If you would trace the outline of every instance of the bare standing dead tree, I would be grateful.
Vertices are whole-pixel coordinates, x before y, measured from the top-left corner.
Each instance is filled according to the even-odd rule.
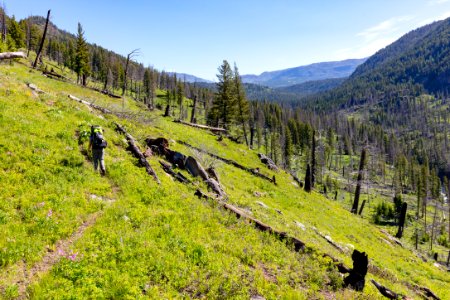
[[[366,157],[366,150],[367,149],[363,148],[361,153],[359,169],[357,180],[357,184],[355,192],[355,196],[353,204],[351,211],[352,213],[357,214],[358,210],[359,202],[361,187],[362,179],[363,175],[364,165]]]
[[[134,58],[139,55],[139,53],[140,49],[134,49],[134,50],[130,52],[127,56],[126,64],[124,74],[124,80],[122,90],[122,96],[126,95],[125,94],[126,89],[127,85],[127,79],[129,62]]]
[[[51,10],[48,10],[46,22],[43,34],[40,45],[35,61],[33,65],[33,68],[36,68],[38,62],[43,48],[47,32],[48,25],[49,21],[50,15]]]

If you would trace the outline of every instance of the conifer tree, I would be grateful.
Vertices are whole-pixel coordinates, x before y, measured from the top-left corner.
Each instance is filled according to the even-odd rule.
[[[249,119],[249,106],[248,102],[246,98],[245,91],[243,87],[242,82],[236,63],[234,66],[234,77],[235,91],[237,110],[237,119],[238,123],[242,126],[244,138],[246,143],[247,147],[249,147],[249,143],[248,139],[246,126]]]
[[[16,21],[14,16],[9,20],[9,24],[8,29],[9,37],[11,38],[12,50],[16,50],[20,48],[24,47],[25,35],[25,34],[21,27],[20,27],[18,22]]]
[[[312,133],[312,137],[311,156],[311,187],[313,188],[315,184],[316,168],[316,145],[315,134],[315,130],[313,130]]]
[[[234,88],[233,79],[233,72],[227,60],[224,60],[222,65],[218,68],[219,74],[217,74],[218,82],[216,85],[217,91],[214,98],[210,112],[208,117],[209,123],[213,124],[217,127],[221,125],[225,128],[228,128],[231,123],[233,119],[234,113],[234,101],[233,92]]]
[[[146,100],[146,105],[151,109],[155,108],[154,107],[154,98],[155,94],[156,86],[155,78],[153,70],[150,68],[146,68],[144,73],[143,82],[144,93],[145,93],[147,101]]]
[[[179,106],[180,111],[179,116],[179,120],[182,120],[183,118],[183,106],[184,88],[184,84],[183,84],[180,82],[177,83],[176,95],[176,99]]]
[[[291,165],[291,159],[293,155],[293,147],[291,131],[287,125],[285,131],[285,136],[284,155],[286,164],[286,168],[290,169]]]
[[[86,85],[87,75],[88,77],[90,72],[89,59],[89,54],[87,45],[86,41],[84,37],[84,32],[82,27],[80,23],[78,23],[77,41],[76,46],[74,64],[74,70],[77,74],[77,81],[84,86]]]

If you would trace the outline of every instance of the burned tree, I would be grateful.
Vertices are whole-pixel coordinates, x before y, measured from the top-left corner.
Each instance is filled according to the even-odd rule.
[[[344,286],[350,286],[357,291],[363,291],[365,284],[365,277],[367,273],[368,269],[368,257],[365,252],[361,252],[355,249],[352,254],[353,265],[353,269],[349,270],[349,274],[344,280]]]
[[[396,235],[397,238],[401,238],[403,234],[404,226],[406,217],[407,207],[407,203],[405,202],[403,202],[401,208],[400,217],[399,215],[398,231]]]
[[[355,192],[355,196],[353,204],[351,211],[352,213],[357,214],[359,205],[359,201],[361,190],[361,186],[363,174],[364,165],[366,157],[366,150],[364,147],[361,153],[359,169],[357,180],[357,184]]]
[[[305,178],[304,190],[307,192],[311,192],[312,185],[311,182],[311,171],[309,163],[307,166]]]
[[[139,54],[139,49],[134,49],[136,50],[131,51],[127,56],[125,68],[124,73],[124,79],[122,89],[122,97],[123,95],[124,97],[127,86],[127,79],[129,63],[133,58]]]
[[[50,15],[51,10],[48,10],[46,22],[44,29],[43,35],[41,41],[38,52],[37,53],[35,61],[33,65],[33,68],[36,68],[38,62],[40,58],[41,54],[44,44],[47,32],[48,25],[49,21]]]

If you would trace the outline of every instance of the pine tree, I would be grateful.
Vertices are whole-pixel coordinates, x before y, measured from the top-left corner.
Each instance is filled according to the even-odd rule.
[[[246,143],[247,147],[249,147],[249,143],[247,134],[246,125],[249,119],[249,106],[248,102],[246,98],[245,91],[243,87],[242,82],[236,63],[234,66],[234,77],[235,91],[237,110],[237,119],[238,123],[242,126],[244,138]]]
[[[16,50],[25,46],[24,42],[25,40],[25,34],[21,27],[20,27],[18,22],[16,21],[14,16],[10,19],[8,29],[9,36],[11,39],[11,50]]]
[[[179,106],[180,112],[179,116],[179,120],[182,120],[183,118],[183,106],[184,88],[184,84],[183,84],[180,82],[177,83],[176,96],[177,102]]]
[[[312,137],[311,156],[311,187],[313,188],[315,184],[316,170],[316,145],[315,134],[315,130],[313,130],[312,133]]]
[[[144,93],[146,94],[146,99],[147,99],[146,103],[149,108],[152,109],[154,108],[154,98],[155,94],[156,86],[155,78],[153,70],[150,68],[146,68],[144,73],[143,82]]]
[[[80,82],[84,87],[86,84],[87,77],[90,73],[89,58],[89,54],[87,45],[86,41],[84,37],[84,32],[82,27],[80,23],[78,23],[78,27],[77,40],[75,54],[74,66],[74,70],[77,74],[77,81]]]
[[[219,74],[217,74],[218,82],[216,85],[217,91],[214,98],[211,109],[208,116],[209,123],[213,124],[217,127],[221,125],[227,129],[233,120],[234,114],[234,101],[233,92],[234,88],[233,79],[233,72],[228,62],[224,60],[222,65],[218,68]]]
[[[288,126],[286,126],[285,132],[285,136],[284,155],[286,164],[286,168],[289,169],[290,169],[291,165],[291,161],[293,154],[293,148],[292,137],[291,132]]]

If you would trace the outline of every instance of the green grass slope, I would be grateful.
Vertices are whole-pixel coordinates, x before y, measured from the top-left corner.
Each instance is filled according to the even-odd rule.
[[[342,208],[342,204],[329,200],[317,193],[308,194],[294,185],[289,175],[267,170],[258,160],[255,152],[227,140],[218,142],[216,137],[204,131],[184,126],[161,117],[162,111],[145,112],[132,100],[116,100],[72,84],[49,79],[21,64],[0,65],[0,297],[11,299],[24,296],[34,299],[150,299],[193,298],[248,299],[259,295],[267,299],[381,299],[381,295],[368,280],[372,278],[396,291],[413,298],[420,298],[413,284],[428,287],[443,299],[450,298],[450,274],[429,263],[425,263],[411,251],[389,242],[384,234],[366,220],[354,216]],[[187,186],[175,181],[160,168],[156,156],[149,160],[162,182],[158,186],[126,149],[124,137],[114,131],[114,121],[121,123],[142,144],[146,137],[165,137],[171,140],[171,148],[196,157],[205,164],[215,164],[229,202],[256,218],[305,242],[308,246],[305,252],[297,253],[273,236],[256,230],[253,226],[222,209],[212,201],[198,199],[193,195],[197,187],[207,190],[205,184],[195,177],[193,185]],[[353,248],[367,252],[370,260],[369,272],[366,278],[366,287],[362,293],[342,288],[342,279],[331,260],[322,256],[325,252],[351,266],[350,254]],[[101,177],[93,171],[92,165],[84,155],[88,143],[84,137],[91,124],[103,125],[109,145],[106,151],[107,176]],[[215,161],[180,144],[180,140],[251,167],[259,167],[263,173],[278,178],[276,185],[219,161]],[[133,117],[125,119],[104,115],[68,98],[69,93],[113,110],[133,112]],[[340,251],[327,242],[317,231],[329,236],[347,251]],[[32,82],[47,93],[34,95],[25,84]],[[84,225],[86,229],[74,240],[74,235]],[[59,246],[61,241],[67,242],[63,252]],[[49,256],[58,258],[49,262]]]

